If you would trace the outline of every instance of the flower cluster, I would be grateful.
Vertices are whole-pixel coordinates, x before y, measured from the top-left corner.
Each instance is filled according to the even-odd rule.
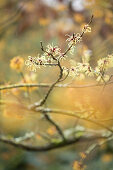
[[[113,67],[113,55],[108,55],[108,56],[98,60],[97,65],[97,67],[95,69],[95,73],[97,77],[97,81],[103,81],[101,82],[105,81],[105,82],[109,81],[110,77],[110,76],[106,74],[106,72],[108,69]]]
[[[98,67],[100,70],[101,72],[104,68],[104,70],[108,70],[106,69],[113,67],[113,55],[108,55],[108,57],[104,57],[104,58],[98,60]]]
[[[67,34],[68,38],[69,39],[65,40],[69,42],[68,46],[69,44],[69,46],[74,45],[72,46],[76,45],[77,42],[81,42],[82,40],[81,34],[79,33],[75,34],[75,33],[72,35],[68,35]]]
[[[39,69],[41,64],[42,65],[44,66],[47,61],[46,60],[45,56],[40,56],[34,57],[28,56],[28,60],[25,61],[25,65],[29,67],[28,68],[32,71],[35,71],[35,73],[38,67]]]
[[[86,169],[86,165],[85,165],[80,161],[75,161],[73,164],[73,170],[85,170]]]
[[[49,44],[46,49],[47,50],[42,50],[44,51],[43,55],[39,56],[41,55],[36,56],[38,57],[34,57],[28,56],[28,60],[25,61],[25,65],[29,67],[27,68],[30,68],[31,71],[36,71],[38,67],[39,69],[41,65],[42,66],[48,66],[57,65],[57,61],[62,59],[63,57],[64,59],[63,53],[61,53],[61,49],[59,47],[55,46]]]
[[[90,28],[88,24],[84,26],[82,30],[82,31],[81,35],[80,33],[75,34],[74,32],[73,35],[67,35],[68,37],[66,41],[70,42],[68,44],[68,45],[70,49],[70,53],[73,54],[76,44],[82,41],[82,37],[84,33],[91,32],[91,26]]]
[[[84,52],[83,50],[83,54],[81,58],[82,61],[81,62],[77,62],[73,60],[70,60],[71,65],[70,68],[65,68],[67,67],[63,66],[62,65],[63,75],[67,77],[68,76],[81,80],[85,78],[86,77],[96,77],[96,80],[102,82],[107,82],[110,80],[110,76],[107,74],[106,73],[109,68],[113,67],[113,55],[108,55],[108,56],[98,60],[97,62],[97,66],[94,68],[90,65],[90,61],[89,63],[92,53],[92,51],[88,49],[87,48]],[[68,35],[68,37],[66,41],[68,41],[68,48],[63,54],[58,46],[56,46],[49,44],[44,50],[44,48],[41,42],[41,48],[43,52],[44,53],[40,56],[39,54],[37,57],[33,57],[29,56],[25,63],[30,69],[31,71],[35,71],[41,66],[58,66],[58,61],[60,61],[62,59],[66,58],[68,52],[74,53],[74,49],[76,45],[76,44],[82,41],[82,38],[85,32],[86,33],[91,32],[91,27],[88,25],[92,22],[90,20],[89,24],[86,24],[83,28],[81,33],[76,33],[78,34],[73,33],[72,35]]]
[[[109,56],[98,60],[97,62],[97,66],[94,68],[91,67],[88,61],[89,61],[89,54],[88,56],[86,55],[88,58],[87,60],[87,58],[80,63],[81,62],[77,62],[77,63],[73,60],[70,61],[71,65],[72,65],[70,69],[69,70],[65,67],[63,67],[63,74],[66,75],[67,75],[69,71],[69,76],[80,80],[84,79],[87,75],[89,77],[93,77],[95,76],[97,81],[106,82],[108,82],[110,78],[110,76],[106,74],[106,72],[108,69],[113,67],[113,55],[107,55]],[[85,62],[86,61],[88,62]]]
[[[90,65],[88,64],[90,63],[78,63],[80,62],[76,63],[76,65],[72,66],[71,67],[69,70],[69,76],[73,77],[74,78],[80,79],[80,80],[85,78],[85,76],[89,76],[90,77],[94,76],[94,72]],[[63,67],[64,72],[62,73],[67,74],[67,72],[65,71],[67,71],[65,67]]]

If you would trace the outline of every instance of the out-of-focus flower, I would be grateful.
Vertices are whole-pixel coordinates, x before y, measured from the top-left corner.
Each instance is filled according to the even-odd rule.
[[[80,170],[81,169],[80,164],[78,161],[75,161],[73,164],[73,170]]]
[[[84,20],[84,18],[82,14],[75,14],[74,16],[74,20],[79,23],[83,22]]]
[[[22,57],[18,56],[16,57],[14,57],[10,62],[10,67],[15,70],[19,72],[21,72],[24,65],[24,59]]]
[[[110,80],[110,76],[109,75],[105,75],[103,76],[98,76],[96,80],[96,81],[101,82],[108,82]]]
[[[75,161],[73,164],[73,170],[85,170],[86,169],[86,165],[83,165],[83,163],[78,161]]]
[[[39,24],[42,26],[46,26],[50,23],[50,19],[46,18],[40,18],[39,20]]]
[[[61,5],[57,5],[59,6],[55,9],[60,12],[62,11],[65,11],[67,8],[67,6],[63,4],[59,4]]]
[[[47,129],[47,133],[50,135],[54,135],[56,133],[56,129],[53,127],[51,127]]]
[[[98,60],[97,62],[97,66],[94,70],[95,74],[97,77],[97,79],[95,80],[102,82],[108,82],[110,80],[110,76],[104,73],[108,70],[108,69],[113,67],[113,55],[111,54],[112,55],[108,55],[108,56]]]
[[[90,50],[85,50],[83,53],[82,59],[83,63],[89,63],[91,55],[92,55],[92,51]]]
[[[72,66],[69,71],[69,76],[73,77],[74,79],[78,74],[76,68],[77,67]]]
[[[84,159],[86,158],[86,154],[84,152],[80,152],[80,156],[83,160]]]
[[[105,21],[106,23],[111,25],[112,24],[113,16],[113,12],[109,10],[107,10],[106,13],[105,17]]]
[[[101,18],[105,15],[104,14],[103,10],[97,9],[94,10],[95,18]]]
[[[68,73],[68,69],[64,66],[62,67],[63,71],[63,75],[67,75]]]
[[[24,79],[20,80],[22,81],[18,83],[23,83],[26,84],[24,83],[28,84],[37,83],[36,77],[37,79],[37,74],[34,72],[29,72],[29,74],[25,74],[24,77]],[[38,87],[30,87],[32,88],[28,87],[27,88],[25,87],[20,88],[25,91],[26,91],[26,90],[30,92],[38,89]]]
[[[34,136],[38,139],[36,140],[41,140],[42,138],[40,134],[36,134],[36,136]]]
[[[76,80],[80,81],[85,79],[85,75],[81,73],[76,77]]]
[[[113,55],[108,55],[108,56],[101,59],[99,59],[97,63],[98,63],[98,66],[100,70],[104,70],[102,69],[107,70],[109,68],[113,67]]]
[[[101,158],[103,162],[109,162],[113,160],[113,155],[109,153],[108,154],[104,154]]]

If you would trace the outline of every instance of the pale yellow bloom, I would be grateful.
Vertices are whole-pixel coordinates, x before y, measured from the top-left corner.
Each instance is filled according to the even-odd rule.
[[[76,80],[80,80],[78,81],[83,80],[85,79],[85,75],[81,73],[76,77]]]
[[[110,153],[106,153],[108,154],[105,154],[101,157],[102,161],[107,163],[113,160],[113,155]]]
[[[50,23],[50,19],[46,18],[41,18],[39,19],[39,23],[41,26],[45,26],[49,24]]]
[[[83,31],[84,33],[88,33],[89,32],[90,34],[91,30],[91,28],[88,24],[84,26]]]
[[[105,75],[102,77],[101,75],[97,77],[96,81],[101,82],[108,82],[110,80],[110,76],[109,75]]]
[[[56,133],[56,129],[53,127],[51,127],[47,129],[47,133],[50,135],[54,135]]]
[[[84,159],[86,158],[86,154],[84,152],[80,152],[80,156],[83,160]]]
[[[84,20],[84,19],[83,15],[79,14],[75,14],[74,16],[74,20],[79,23],[83,22]]]
[[[85,50],[83,53],[82,59],[83,63],[89,63],[91,55],[92,55],[92,51],[90,50]]]
[[[10,67],[15,70],[19,72],[21,72],[24,65],[24,59],[22,57],[18,56],[16,57],[14,57],[10,62]]]

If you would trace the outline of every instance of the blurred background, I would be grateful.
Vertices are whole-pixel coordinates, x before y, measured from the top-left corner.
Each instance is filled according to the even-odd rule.
[[[40,41],[43,41],[44,46],[50,43],[57,45],[64,51],[67,46],[66,41],[67,37],[64,35],[81,32],[81,28],[90,20],[92,14],[95,16],[91,25],[92,29],[91,33],[84,36],[82,42],[77,45],[75,54],[72,57],[69,53],[71,59],[79,61],[84,52],[87,51],[91,53],[91,62],[92,66],[95,66],[98,59],[113,53],[113,0],[37,0],[0,0],[0,85],[6,85],[16,83],[50,83],[54,81],[58,75],[56,68],[47,68],[39,69],[36,73],[30,72],[25,65],[20,73],[12,69],[10,63],[13,58],[17,56],[21,57],[25,61],[29,55],[36,56],[40,53],[42,53],[40,47]],[[37,88],[30,89],[30,99],[28,99],[26,89],[21,89],[14,89],[1,92],[1,99],[5,101],[6,105],[0,105],[0,112],[1,116],[0,123],[0,129],[1,133],[11,136],[25,135],[23,133],[35,131],[37,134],[37,140],[39,140],[38,131],[46,132],[50,137],[55,134],[55,129],[46,123],[46,121],[41,119],[40,116],[33,113],[29,113],[23,107],[43,97],[47,89]],[[72,165],[75,160],[79,160],[79,152],[86,150],[89,144],[88,142],[83,145],[79,145],[44,153],[32,153],[23,151],[4,144],[0,144],[0,170],[68,170],[73,169]],[[113,108],[112,104],[113,98],[113,93],[111,93],[113,89],[112,85],[108,86],[100,97],[101,87],[96,87],[88,89],[80,89],[79,91],[74,89],[56,89],[49,99],[47,106],[71,110],[80,109],[78,110],[92,109],[96,112],[95,117],[100,118],[106,118],[113,117]],[[86,164],[88,170],[113,170],[113,147],[111,142],[96,150],[87,161]],[[69,117],[59,116],[53,116],[59,123],[62,128],[66,129],[75,125],[76,121]],[[93,128],[98,130],[98,127],[81,121],[82,126]],[[112,126],[113,121],[105,123],[109,126]],[[67,98],[67,100],[62,100],[62,98]]]

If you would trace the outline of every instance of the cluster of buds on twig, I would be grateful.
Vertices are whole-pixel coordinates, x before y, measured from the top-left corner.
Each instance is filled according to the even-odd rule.
[[[33,57],[29,56],[28,58],[29,59],[25,61],[25,64],[29,67],[31,71],[35,71],[41,66],[58,66],[58,61],[59,63],[61,59],[65,59],[68,57],[66,57],[68,52],[73,53],[77,43],[80,43],[84,34],[87,33],[91,32],[91,27],[89,26],[92,20],[93,16],[92,17],[89,23],[84,26],[81,32],[76,34],[74,33],[71,35],[67,35],[68,37],[66,41],[68,42],[68,47],[67,49],[63,54],[58,46],[56,46],[49,44],[44,50],[44,48],[41,41],[41,48],[43,52],[44,53],[40,56],[39,54],[37,57]],[[110,77],[110,76],[106,74],[106,72],[109,68],[113,67],[113,55],[109,55],[109,56],[98,60],[97,62],[97,66],[94,68],[91,67],[89,60],[90,62],[91,53],[87,52],[89,53],[82,54],[84,55],[81,57],[82,62],[77,62],[74,60],[70,60],[71,61],[71,65],[70,68],[66,68],[66,67],[61,65],[63,71],[63,75],[67,77],[69,76],[74,78],[77,79],[83,79],[87,76],[88,77],[96,77],[97,82],[98,81],[102,81],[106,82],[109,81]],[[69,59],[69,57],[67,58]]]

